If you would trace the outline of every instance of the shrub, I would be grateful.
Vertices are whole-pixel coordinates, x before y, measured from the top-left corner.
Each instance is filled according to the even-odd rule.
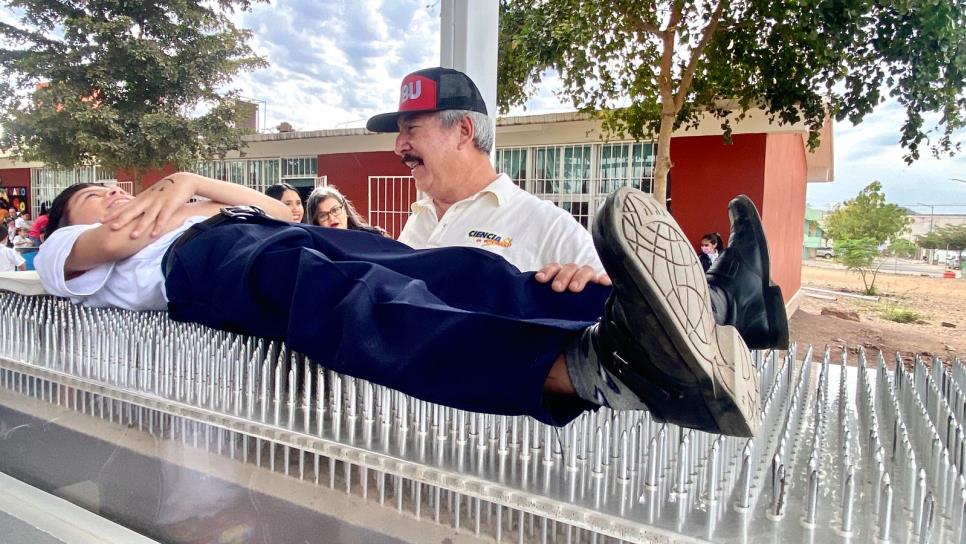
[[[908,308],[904,308],[896,305],[888,305],[880,311],[880,315],[887,320],[899,323],[910,323],[920,320],[921,316],[918,312]]]

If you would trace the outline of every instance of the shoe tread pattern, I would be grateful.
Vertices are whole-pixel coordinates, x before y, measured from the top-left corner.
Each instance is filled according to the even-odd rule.
[[[718,330],[711,313],[709,292],[703,271],[691,246],[672,217],[652,199],[634,191],[626,191],[621,202],[620,232],[632,253],[650,276],[650,283],[662,296],[674,326],[690,345],[690,352],[696,356],[694,361],[713,382],[715,390],[709,395],[716,401],[732,399],[746,421],[754,428],[758,417],[758,400],[757,375],[748,349],[739,341],[740,346],[721,346],[729,339],[718,339]],[[744,426],[739,422],[737,426],[726,425],[733,429]]]

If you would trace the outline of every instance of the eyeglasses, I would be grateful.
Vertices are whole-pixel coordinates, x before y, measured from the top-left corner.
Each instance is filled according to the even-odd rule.
[[[338,216],[344,209],[343,205],[340,204],[333,207],[327,211],[318,211],[316,218],[319,222],[323,222],[328,220],[330,216]]]

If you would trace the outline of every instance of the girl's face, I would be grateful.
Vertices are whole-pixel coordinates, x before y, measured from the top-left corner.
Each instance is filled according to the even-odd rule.
[[[286,189],[283,194],[281,200],[282,203],[289,207],[292,214],[292,221],[297,223],[301,222],[304,215],[304,211],[301,198],[297,192],[289,189]]]
[[[319,206],[315,218],[315,223],[320,226],[347,229],[347,216],[344,205],[335,197],[327,197]]]
[[[708,254],[716,252],[717,248],[715,243],[708,239],[701,239],[701,249],[704,254]]]
[[[122,206],[135,198],[118,187],[91,186],[83,189],[71,196],[68,202],[66,215],[71,225],[100,223],[110,210],[116,206]]]

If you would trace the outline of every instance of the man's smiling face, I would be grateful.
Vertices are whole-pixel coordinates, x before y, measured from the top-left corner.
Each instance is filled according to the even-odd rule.
[[[438,113],[418,113],[402,116],[399,120],[399,133],[396,139],[394,151],[411,170],[418,189],[431,196],[445,191],[447,179],[444,173],[447,166],[447,156],[456,151],[459,141],[459,123],[447,129],[442,126]]]

